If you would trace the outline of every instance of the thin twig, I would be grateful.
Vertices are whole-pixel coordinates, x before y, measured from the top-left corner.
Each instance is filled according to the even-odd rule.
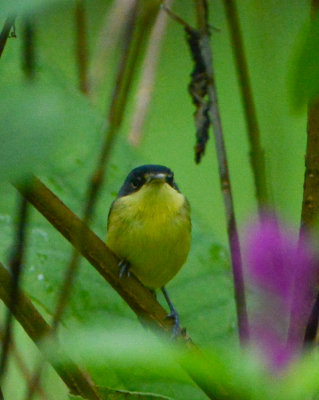
[[[81,253],[126,302],[139,318],[143,322],[168,332],[172,330],[173,321],[167,318],[167,311],[160,305],[151,291],[143,286],[132,274],[124,279],[120,279],[118,267],[119,260],[108,248],[103,241],[96,236],[90,229],[83,225],[83,222],[54,195],[40,180],[35,178],[31,191],[21,192],[33,206],[74,246],[78,248]],[[210,399],[218,398],[218,391],[224,392],[218,383],[213,391],[212,387],[210,386],[214,384],[213,376],[211,382],[206,381],[199,376],[195,376],[193,371],[189,364],[183,366],[197,384],[207,395]],[[201,363],[206,363],[205,358],[199,350],[193,343],[190,337],[188,335],[177,338],[186,346],[188,350],[197,355]],[[78,238],[80,232],[85,232],[85,243],[80,248]],[[211,368],[208,364],[207,371]]]
[[[76,35],[76,54],[78,71],[79,87],[80,91],[87,95],[88,92],[88,79],[87,75],[88,55],[87,35],[86,22],[86,17],[85,0],[76,0],[75,9]]]
[[[179,16],[172,11],[166,4],[163,4],[162,7],[163,10],[173,19],[178,23],[181,24],[184,28],[188,30],[192,30],[193,28],[185,21]]]
[[[54,342],[55,346],[55,355],[52,360],[52,355],[45,353],[41,343],[43,339],[50,337],[52,329],[33,305],[31,301],[22,290],[20,290],[15,305],[11,310],[16,319],[21,325],[27,334],[48,360],[69,389],[71,393],[82,396],[91,400],[101,400],[91,379],[87,374],[82,372],[74,362],[68,358],[64,350],[59,347],[57,340]],[[4,266],[0,262],[0,298],[8,308],[12,307],[10,299],[10,291],[9,289],[12,285],[12,278]],[[63,363],[57,362],[58,359],[63,360]]]
[[[223,132],[218,103],[217,91],[214,78],[215,76],[213,65],[213,58],[210,46],[210,40],[208,18],[208,3],[204,0],[195,0],[197,14],[198,28],[200,35],[200,45],[202,57],[206,67],[206,71],[208,79],[208,95],[210,102],[210,112],[214,133],[221,188],[223,195],[227,224],[228,239],[230,248],[234,281],[234,287],[239,334],[241,342],[247,340],[248,336],[248,324],[244,285],[241,256],[239,239],[235,216],[231,186]]]
[[[10,33],[12,28],[14,28],[14,27],[16,16],[8,16],[5,21],[3,28],[0,34],[0,59],[1,57],[6,44],[8,37],[10,37]],[[15,37],[15,33],[11,36],[14,37]]]
[[[159,60],[162,42],[164,37],[168,18],[166,13],[163,10],[159,12],[151,33],[142,68],[142,74],[135,98],[135,103],[136,105],[133,114],[131,129],[128,138],[129,142],[134,146],[138,146],[142,138],[143,132],[143,127],[146,119],[150,104],[155,82],[155,76]],[[170,6],[173,2],[173,0],[169,0],[166,5]]]
[[[25,248],[26,230],[28,219],[28,203],[26,199],[19,196],[19,203],[17,209],[18,218],[17,225],[16,235],[11,258],[9,263],[12,276],[12,286],[10,286],[10,301],[9,308],[7,312],[6,320],[4,328],[4,333],[0,363],[0,381],[2,385],[6,370],[10,347],[12,333],[13,317],[13,313],[19,292],[19,284],[24,256]]]
[[[307,139],[305,163],[304,190],[303,195],[300,233],[308,229],[312,229],[316,223],[319,212],[319,99],[308,105],[307,134]],[[317,332],[319,317],[319,290],[307,325],[304,339],[304,343],[308,345],[315,341]],[[319,9],[319,0],[312,0],[311,14],[313,20]]]
[[[250,158],[251,166],[254,178],[256,194],[260,213],[263,211],[268,202],[268,197],[266,181],[266,172],[264,152],[261,145],[260,134],[257,117],[256,109],[253,97],[248,69],[240,26],[237,8],[236,1],[232,0],[223,0],[225,8],[228,25],[230,30],[233,50],[240,89],[244,107],[245,119],[246,121],[248,137],[250,145]]]

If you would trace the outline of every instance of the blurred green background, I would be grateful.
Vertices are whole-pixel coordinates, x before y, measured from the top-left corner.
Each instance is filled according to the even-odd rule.
[[[218,345],[236,343],[236,324],[228,257],[226,229],[213,137],[209,141],[206,153],[199,166],[194,163],[195,132],[193,118],[194,108],[187,90],[192,64],[183,29],[170,19],[162,48],[150,110],[146,121],[142,143],[136,150],[127,143],[136,96],[131,95],[98,206],[94,228],[101,237],[105,236],[108,207],[129,170],[142,163],[155,163],[167,165],[173,170],[181,191],[186,195],[191,203],[194,229],[192,251],[187,265],[170,285],[172,296],[181,314],[182,322],[197,343]],[[238,5],[240,20],[266,160],[267,178],[273,206],[297,228],[300,220],[306,135],[306,110],[294,110],[292,98],[295,64],[309,19],[310,5],[308,1],[286,0],[242,0]],[[71,209],[79,214],[83,206],[83,199],[88,177],[96,161],[101,138],[101,127],[107,113],[116,71],[116,54],[106,61],[107,81],[99,90],[98,103],[95,109],[77,91],[77,67],[75,57],[75,28],[73,3],[57,4],[35,15],[37,73],[50,89],[60,88],[62,100],[53,98],[52,103],[67,110],[52,128],[61,131],[58,151],[53,155],[53,168],[44,166],[46,159],[41,160],[37,172]],[[212,43],[220,108],[224,130],[237,219],[241,230],[254,217],[256,206],[245,123],[228,30],[222,1],[210,1],[210,24],[219,30],[212,30]],[[27,291],[49,317],[65,266],[69,258],[70,246],[37,213],[33,211],[24,284]],[[87,264],[83,268],[73,295],[67,317],[70,324],[87,324],[91,322],[104,321],[109,317],[136,319],[118,297]],[[15,101],[24,100],[19,88],[21,77],[21,20],[17,19],[17,39],[9,39],[0,61],[1,108],[11,107],[16,110]],[[4,262],[8,259],[12,236],[16,196],[15,189],[7,183],[0,183],[0,260]],[[93,63],[97,39],[111,2],[94,0],[87,3],[89,54]],[[162,392],[175,398],[204,398],[189,384],[182,391],[180,386],[143,382],[143,389]],[[171,5],[175,12],[191,24],[195,23],[193,2],[177,0]],[[21,398],[25,384],[16,385],[17,373],[11,370],[5,388],[6,400]],[[30,363],[37,354],[23,334],[19,333],[20,348]],[[61,399],[65,390],[63,385],[51,376],[44,385],[54,385],[49,398]],[[35,152],[42,151],[41,142],[33,138],[31,144]],[[92,372],[104,382],[102,372]],[[142,387],[133,380],[129,386]],[[6,15],[0,11],[2,25]],[[138,76],[135,77],[134,88],[138,86]],[[9,159],[1,162],[8,165]]]

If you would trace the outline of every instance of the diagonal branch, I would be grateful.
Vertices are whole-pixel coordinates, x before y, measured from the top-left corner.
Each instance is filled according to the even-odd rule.
[[[42,183],[39,179],[35,178],[31,190],[25,191],[19,188],[23,195],[60,233],[78,249],[81,253],[93,266],[112,286],[128,304],[135,313],[146,321],[153,322],[159,327],[166,330],[170,330],[172,326],[172,321],[166,318],[167,312],[159,304],[152,293],[138,282],[133,275],[124,279],[119,279],[118,259],[107,247],[104,242],[100,239],[64,204]],[[80,245],[78,238],[81,231],[85,237],[85,241]]]
[[[110,251],[103,241],[96,236],[90,229],[86,227],[80,219],[57,198],[39,179],[35,178],[32,189],[27,192],[20,188],[18,188],[31,204],[74,246],[78,248],[81,253],[127,303],[132,310],[136,313],[140,320],[153,326],[165,331],[171,331],[172,327],[172,321],[167,318],[167,313],[164,308],[160,305],[151,291],[143,286],[132,274],[124,279],[119,279],[118,260],[114,254]],[[210,382],[202,378],[187,364],[182,365],[196,384],[203,390],[210,399],[218,398],[219,394],[223,392],[218,383],[213,380]],[[179,336],[178,340],[185,345],[188,350],[197,357],[200,362],[204,365],[205,370],[209,371],[211,367],[203,355],[188,335]],[[86,241],[81,246],[78,240],[79,232],[84,232]]]

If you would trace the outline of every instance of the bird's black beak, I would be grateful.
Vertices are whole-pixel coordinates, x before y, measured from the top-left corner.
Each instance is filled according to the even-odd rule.
[[[165,183],[167,175],[163,173],[150,173],[146,178],[146,183]]]

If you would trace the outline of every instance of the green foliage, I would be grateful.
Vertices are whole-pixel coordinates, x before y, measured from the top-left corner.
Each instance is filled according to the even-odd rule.
[[[92,136],[98,139],[97,135],[98,131],[97,127],[102,125],[102,120],[88,105],[86,101],[79,95],[73,94],[56,84],[41,81],[30,84],[24,83],[2,86],[0,101],[0,180],[16,181],[25,179],[31,173],[44,174],[55,168],[63,166],[64,172],[69,163],[70,155],[68,149],[72,148],[72,157],[83,158],[83,153],[87,148],[86,144],[88,137]]]
[[[173,381],[186,384],[189,378],[181,368],[181,365],[192,371],[192,375],[200,376],[215,395],[215,399],[253,399],[268,400],[272,398],[284,400],[294,400],[312,398],[319,388],[318,381],[315,377],[318,372],[318,351],[307,357],[286,372],[275,376],[265,370],[263,364],[251,353],[237,349],[215,349],[211,347],[205,348],[205,364],[197,356],[196,352],[185,353],[185,349],[174,346],[166,340],[153,336],[147,332],[140,331],[128,326],[114,329],[110,326],[104,330],[91,328],[84,331],[77,331],[74,337],[65,338],[65,342],[69,351],[73,352],[75,359],[85,361],[89,367],[93,362],[96,367],[102,369],[107,365],[119,374],[125,379],[131,374],[135,375],[136,380],[140,374],[143,379],[153,380],[161,378],[169,387]],[[182,398],[179,393],[172,398]],[[187,397],[187,392],[183,392],[183,396]],[[209,371],[206,363],[209,362]],[[112,390],[107,390],[111,394]]]

